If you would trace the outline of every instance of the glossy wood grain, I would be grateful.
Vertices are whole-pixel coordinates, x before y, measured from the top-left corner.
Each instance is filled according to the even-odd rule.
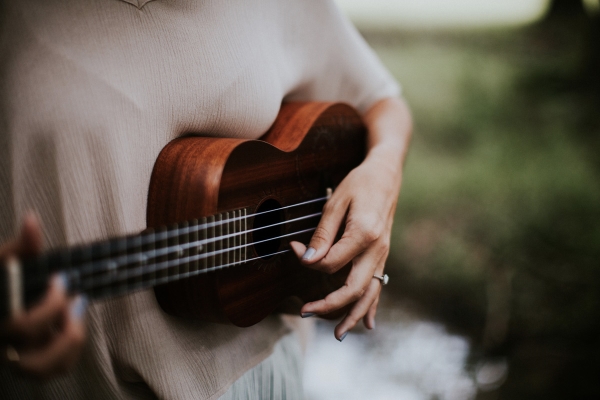
[[[285,206],[324,196],[328,187],[335,188],[346,175],[363,160],[365,151],[365,129],[357,113],[348,105],[331,103],[292,103],[283,105],[277,120],[261,140],[222,139],[202,137],[185,137],[174,140],[161,153],[155,165],[149,190],[147,220],[149,227],[211,215],[220,212],[245,208],[254,213],[266,200]],[[249,326],[258,322],[282,305],[300,304],[321,298],[343,284],[347,269],[331,276],[302,267],[293,254],[290,252],[155,287],[157,299],[162,308],[170,314],[185,317],[232,323],[239,326]],[[306,206],[289,208],[282,211],[282,217],[286,220],[321,211],[322,202]],[[285,234],[316,226],[317,219],[313,219],[283,225],[280,233]],[[282,239],[277,250],[286,250],[290,240],[310,241],[310,233]],[[257,257],[256,248],[250,246],[248,258]],[[255,222],[251,217],[249,227]]]

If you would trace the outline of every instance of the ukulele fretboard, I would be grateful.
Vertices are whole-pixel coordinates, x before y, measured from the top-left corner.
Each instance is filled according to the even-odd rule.
[[[247,209],[240,209],[200,219],[195,219],[157,229],[149,229],[140,234],[123,237],[74,248],[50,252],[34,260],[26,261],[23,268],[30,277],[26,280],[32,284],[46,280],[49,275],[58,271],[57,266],[64,275],[70,292],[84,293],[93,299],[114,296],[158,285],[204,273],[245,263],[248,258],[249,236],[248,221],[249,217]]]

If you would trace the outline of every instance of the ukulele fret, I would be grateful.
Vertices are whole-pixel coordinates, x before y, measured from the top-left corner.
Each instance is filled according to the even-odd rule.
[[[222,242],[222,231],[223,231],[221,222],[222,218],[221,214],[215,214],[215,229],[214,234],[215,232],[214,249],[214,266],[217,268],[222,265],[222,253],[221,251],[223,247]]]
[[[241,241],[243,246],[241,256],[241,262],[245,262],[247,258],[247,219],[246,214],[247,216],[247,211],[246,209],[242,209],[242,215],[243,219],[240,221],[241,225],[241,232],[243,232],[242,236],[241,237]]]
[[[207,249],[209,249],[208,243],[206,243],[207,236],[208,234],[206,224],[207,226],[208,220],[206,217],[203,217],[200,222],[203,226],[203,229],[199,231],[199,238],[201,242],[205,243],[205,245],[200,249],[199,247],[199,251],[201,250],[205,252],[211,251]],[[208,267],[208,259],[205,255],[201,260],[203,270],[206,270]]]
[[[207,244],[206,249],[208,256],[206,257],[207,263],[207,269],[211,269],[215,267],[215,258],[213,254],[215,250],[216,245],[213,239],[215,238],[215,220],[216,220],[215,216],[209,216],[207,220],[208,227],[206,232]]]
[[[183,232],[179,238],[180,248],[176,250],[176,254],[178,258],[183,258],[184,260],[180,265],[180,269],[181,273],[185,274],[189,272],[190,268],[190,264],[188,255],[189,253],[189,245],[188,247],[190,235],[188,227],[189,227],[188,220],[180,224],[181,230]]]
[[[168,279],[170,282],[171,277],[179,275],[179,267],[178,263],[174,263],[172,262],[178,260],[179,234],[178,230],[179,226],[177,223],[172,226],[172,231],[177,232],[172,237],[168,239],[168,252],[167,256],[168,266],[174,264],[174,266],[166,268]],[[170,250],[173,249],[173,251]]]
[[[221,225],[222,227],[222,234],[224,238],[222,240],[222,249],[224,250],[222,253],[222,265],[228,265],[230,261],[230,238],[229,236],[230,232],[229,227],[230,227],[229,223],[230,215],[227,211],[223,215],[223,221]]]
[[[189,224],[189,243],[192,244],[188,247],[188,251],[189,257],[193,260],[189,264],[189,271],[193,273],[199,270],[199,260],[197,259],[194,260],[195,256],[201,252],[201,249],[198,244],[199,237],[198,226],[198,219],[192,219]]]
[[[144,253],[146,254],[149,261],[153,264],[155,257],[155,240],[156,234],[155,236],[155,231],[151,229],[149,233],[145,236],[148,238],[148,243],[143,246]],[[156,272],[152,268],[147,275],[146,281],[150,285],[154,285],[156,281]]]
[[[241,260],[241,246],[240,234],[241,230],[240,228],[241,226],[241,210],[234,211],[234,217],[235,219],[232,223],[233,229],[236,234],[234,237],[234,245],[236,248],[234,251],[234,265],[237,265]]]
[[[234,211],[229,213],[230,219],[228,223],[228,229],[231,235],[228,239],[229,247],[229,259],[231,264],[235,266],[236,260],[236,256],[235,258],[236,253],[235,242],[235,234],[237,233],[235,229],[235,217],[236,213]]]
[[[143,253],[142,248],[142,240],[141,236],[132,236],[132,252],[137,255],[137,261],[134,265],[134,268],[137,267],[143,268],[147,266],[148,262],[147,256]],[[132,274],[133,276],[129,279],[126,280],[125,290],[129,290],[131,286],[132,287],[136,287],[143,282],[143,274]]]
[[[157,252],[159,252],[167,247],[168,245],[166,238],[166,234],[167,230],[165,226],[158,229],[157,234],[161,239],[156,242]],[[163,269],[156,271],[156,280],[159,281],[167,276],[167,270]],[[156,263],[162,263],[168,260],[166,255],[161,255],[156,258]]]

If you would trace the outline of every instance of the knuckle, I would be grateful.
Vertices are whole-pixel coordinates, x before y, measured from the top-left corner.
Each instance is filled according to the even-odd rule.
[[[365,291],[365,289],[360,287],[355,288],[351,289],[350,296],[353,302],[358,300],[364,295]]]
[[[368,228],[364,230],[363,231],[362,236],[364,241],[371,243],[377,240],[379,236],[377,232],[373,229]]]
[[[331,199],[325,203],[322,209],[323,214],[327,214],[331,212],[336,208],[333,201]]]
[[[367,242],[371,243],[379,239],[381,235],[381,229],[378,223],[368,220],[361,224],[361,235],[363,240]]]
[[[324,272],[330,275],[335,274],[333,273],[337,272],[337,268],[330,264],[323,265],[323,269],[322,267],[323,272]]]
[[[329,233],[326,228],[322,227],[323,226],[318,226],[313,234],[311,241],[311,243],[325,242],[327,241],[329,237]]]
[[[319,269],[323,272],[331,275],[338,271],[339,268],[333,263],[327,259],[323,259],[319,264]]]
[[[326,314],[330,313],[336,309],[331,304],[327,303],[323,306],[322,310],[324,314]]]
[[[357,324],[361,317],[360,315],[355,312],[351,312],[347,317],[348,325],[349,323],[351,329],[352,328]]]
[[[337,310],[341,307],[344,305],[340,303],[339,298],[338,300],[332,299],[327,299],[327,297],[324,304],[324,308],[325,313],[329,313],[333,312]]]
[[[387,258],[388,253],[389,255],[390,247],[390,243],[389,241],[385,241],[381,243],[381,250]]]

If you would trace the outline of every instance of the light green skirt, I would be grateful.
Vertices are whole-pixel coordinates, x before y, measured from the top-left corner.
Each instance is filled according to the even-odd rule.
[[[290,333],[282,338],[275,346],[272,354],[255,367],[248,371],[233,384],[219,400],[303,400],[304,396],[302,375],[303,371],[303,357],[300,343],[296,333]]]

